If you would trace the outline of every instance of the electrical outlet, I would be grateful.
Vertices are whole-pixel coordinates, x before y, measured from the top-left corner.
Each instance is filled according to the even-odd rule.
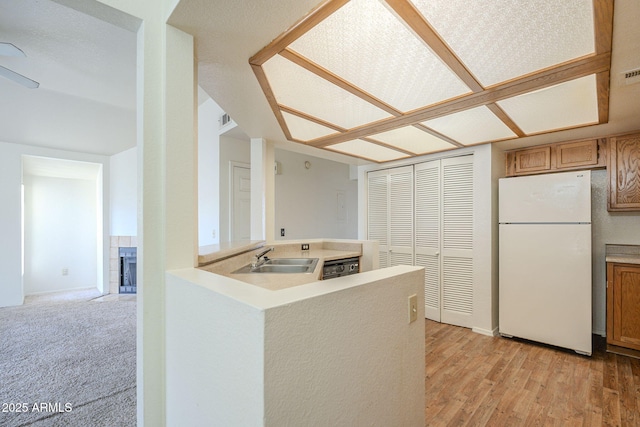
[[[417,295],[415,294],[408,297],[408,318],[409,322],[407,323],[411,323],[417,320]]]
[[[301,250],[309,250],[309,244],[301,244]]]
[[[283,228],[281,228],[280,233],[281,237],[284,237],[285,235],[285,229]]]
[[[62,275],[64,276],[66,276],[70,273],[69,272],[68,268],[63,268],[62,271]]]

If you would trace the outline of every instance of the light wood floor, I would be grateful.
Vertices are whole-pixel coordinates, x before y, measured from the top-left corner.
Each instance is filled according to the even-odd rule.
[[[604,338],[594,336],[594,352],[591,357],[581,356],[571,351],[515,339],[482,336],[467,329],[426,320],[426,425],[433,426],[640,426],[640,360],[605,352]]]

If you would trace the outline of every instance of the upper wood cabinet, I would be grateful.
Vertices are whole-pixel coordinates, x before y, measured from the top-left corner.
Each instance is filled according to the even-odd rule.
[[[506,152],[506,176],[515,176],[555,172],[568,170],[604,168],[606,164],[606,138],[550,144]]]
[[[609,160],[607,168],[609,180],[608,207],[608,211],[640,211],[640,133],[609,137]]]

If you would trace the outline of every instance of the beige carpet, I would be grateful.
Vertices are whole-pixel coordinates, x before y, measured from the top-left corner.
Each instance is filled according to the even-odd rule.
[[[27,298],[25,306],[0,308],[0,422],[0,427],[30,426],[134,426],[136,422],[136,306],[135,297],[119,298],[102,298],[95,290],[61,294],[52,294]]]

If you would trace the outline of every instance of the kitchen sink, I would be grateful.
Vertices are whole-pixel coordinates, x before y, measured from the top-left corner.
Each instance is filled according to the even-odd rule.
[[[312,264],[314,265],[317,264],[318,258],[277,258],[275,259],[269,259],[262,265],[299,265],[304,266]]]
[[[237,270],[232,272],[232,274],[266,273],[294,274],[295,273],[311,273],[314,271],[319,259],[317,258],[278,258],[274,259],[268,259],[263,263],[255,267],[253,267],[249,264]]]

